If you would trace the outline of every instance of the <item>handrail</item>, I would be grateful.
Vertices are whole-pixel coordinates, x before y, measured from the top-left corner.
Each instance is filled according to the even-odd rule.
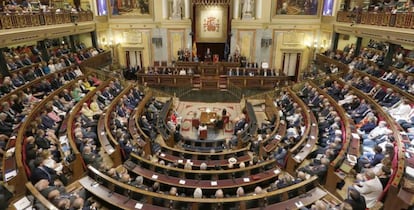
[[[303,110],[302,113],[304,116],[305,126],[305,130],[301,138],[296,145],[289,150],[291,154],[294,154],[299,148],[308,138],[308,136],[312,127],[311,123],[311,119],[310,115],[311,111],[299,97],[289,88],[287,88],[287,90],[293,99],[302,109]],[[317,138],[317,136],[314,137]]]
[[[1,103],[8,100],[9,99],[11,95],[16,94],[21,91],[23,91],[29,87],[31,87],[36,84],[46,79],[50,79],[51,78],[57,74],[59,74],[69,70],[75,66],[70,66],[65,68],[50,74],[37,78],[21,86],[16,88],[16,89],[5,95],[0,98],[0,103]]]
[[[34,186],[31,182],[26,182],[25,187],[26,185],[27,190],[35,197],[35,199],[39,201],[46,209],[51,210],[58,210],[58,208],[51,202],[42,195]]]
[[[393,132],[394,138],[396,143],[397,141],[398,153],[398,165],[397,170],[390,179],[392,182],[392,186],[397,187],[402,178],[402,174],[404,173],[405,157],[404,150],[404,146],[402,142],[402,136],[397,132]],[[399,126],[397,126],[395,122],[371,97],[366,97],[366,95],[360,92],[361,91],[352,86],[350,86],[359,97],[366,99],[368,103],[372,104],[378,112],[378,114],[384,117],[392,130],[397,131],[399,130]],[[339,62],[322,55],[318,55],[318,57],[329,63],[336,63]],[[392,87],[389,83],[387,86],[392,88],[400,92],[401,94],[405,95],[408,93],[403,93],[405,92],[398,89],[400,88]],[[376,78],[369,76],[371,79],[385,85],[386,83]],[[332,78],[336,78],[339,83],[343,85],[345,83],[334,75]],[[345,64],[344,69],[346,73],[349,69]],[[368,76],[368,75],[358,71],[360,73],[364,75]],[[338,158],[343,155],[339,154]],[[411,96],[406,96],[411,99]],[[394,178],[395,175],[395,180]]]
[[[349,146],[351,137],[352,137],[350,125],[346,115],[345,114],[345,110],[329,95],[318,86],[312,82],[308,82],[315,88],[317,89],[318,93],[324,95],[324,97],[328,99],[329,103],[337,110],[338,115],[340,118],[342,123],[344,123],[343,129],[345,129],[345,139],[342,139],[343,143],[342,148],[339,153],[337,157],[333,160],[332,160],[330,165],[335,168],[336,167],[337,167],[341,160],[344,158]]]
[[[108,182],[118,186],[124,189],[144,195],[149,199],[157,197],[162,198],[167,200],[171,200],[180,202],[195,203],[226,203],[239,202],[243,201],[261,199],[272,196],[276,196],[282,194],[304,187],[310,184],[316,185],[318,178],[317,176],[312,176],[311,178],[290,186],[270,192],[259,194],[253,194],[240,197],[216,198],[203,198],[203,199],[188,197],[182,197],[174,196],[166,194],[162,194],[141,189],[121,182],[107,175],[102,173],[96,169],[91,166],[88,166],[89,171],[96,177],[97,176],[107,181]],[[99,183],[99,180],[95,179],[98,183]]]
[[[88,92],[72,109],[69,115],[67,123],[66,135],[68,139],[69,143],[73,149],[75,155],[77,160],[81,160],[83,162],[77,168],[73,169],[74,173],[79,174],[75,176],[72,178],[76,180],[79,179],[83,174],[84,166],[83,159],[81,153],[78,149],[76,145],[76,142],[74,138],[74,123],[76,120],[76,118],[82,107],[84,103],[91,99],[96,93],[97,91],[102,89],[106,87],[109,83],[109,81],[105,81],[98,87]]]
[[[239,99],[242,99],[244,96],[243,92],[241,88],[233,84],[232,82],[228,81],[227,89],[229,93],[230,93]]]
[[[25,168],[24,166],[22,152],[23,154],[23,143],[25,139],[25,133],[29,125],[34,119],[37,115],[45,106],[49,101],[51,99],[65,89],[69,87],[72,87],[76,82],[77,84],[78,79],[82,79],[86,76],[82,76],[66,84],[53,92],[40,102],[36,105],[36,106],[26,118],[25,122],[22,123],[18,132],[17,137],[15,150],[15,154],[17,169],[19,174],[22,173],[23,180],[21,181],[27,182],[28,178],[26,173],[25,172]]]
[[[148,136],[147,137],[140,127],[139,124],[136,123],[136,119],[140,116],[144,109],[147,103],[152,97],[152,93],[151,91],[146,93],[144,98],[139,103],[137,108],[133,111],[128,120],[128,130],[134,140],[138,140],[142,135],[145,142],[144,151],[146,155],[150,155],[151,153],[151,142]]]
[[[121,150],[120,146],[118,142],[112,134],[111,129],[109,125],[110,118],[112,113],[118,104],[121,98],[122,99],[124,95],[128,93],[130,91],[129,90],[134,86],[130,85],[129,86],[123,89],[111,102],[105,113],[103,113],[100,117],[99,122],[98,120],[98,136],[101,136],[106,135],[106,137],[110,140],[109,142],[111,145],[113,150],[111,151],[106,151],[111,157],[113,161],[115,166],[117,166],[121,164],[122,163]],[[104,132],[104,134],[103,135],[99,133],[100,132]],[[106,148],[107,145],[101,145]],[[101,130],[102,126],[105,129]]]
[[[397,187],[398,187],[400,181],[401,181],[403,173],[404,173],[405,167],[404,168],[405,162],[404,147],[402,138],[399,132],[393,132],[392,134],[397,144],[398,150],[398,163],[396,171],[394,172],[390,178],[392,186]],[[395,123],[394,119],[392,119],[390,115],[385,112],[379,104],[370,97],[368,97],[358,89],[352,86],[349,86],[358,97],[363,98],[370,104],[374,107],[378,114],[382,116],[392,131],[398,131],[399,129],[397,125]],[[344,85],[344,82],[343,82],[337,78],[333,78],[340,84]]]
[[[4,30],[5,29],[23,28],[30,27],[36,27],[40,25],[51,25],[60,24],[75,23],[89,21],[93,21],[93,15],[92,11],[81,11],[76,13],[60,12],[62,13],[56,12],[40,12],[24,13],[22,14],[18,12],[12,12],[8,11],[8,12],[0,14],[0,29]]]
[[[358,12],[338,11],[337,16],[337,22],[344,23],[349,23],[360,24],[371,25],[391,27],[406,28],[411,28],[414,26],[413,21],[410,21],[413,17],[414,14],[410,12],[405,12],[394,14],[390,12],[371,12],[365,11],[357,13]]]
[[[248,171],[252,171],[252,170],[261,168],[271,164],[275,163],[275,159],[274,159],[263,161],[257,164],[253,165],[246,166],[245,168],[237,168],[222,170],[189,170],[176,167],[172,167],[160,164],[157,162],[153,162],[134,153],[131,153],[131,161],[134,162],[132,158],[133,158],[141,162],[145,162],[145,163],[153,166],[162,168],[166,170],[171,170],[176,171],[181,173],[208,174],[216,174],[214,175],[222,174],[243,172]],[[140,163],[136,163],[134,164],[140,165]]]

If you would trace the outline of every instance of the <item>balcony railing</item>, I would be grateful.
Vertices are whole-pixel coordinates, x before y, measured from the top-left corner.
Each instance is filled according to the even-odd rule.
[[[359,13],[343,11],[339,11],[337,14],[337,22],[342,22],[347,23],[371,25],[390,27],[407,28],[414,28],[414,13],[400,13],[394,14],[387,12],[365,12]]]
[[[71,23],[84,22],[93,20],[93,13],[90,11],[82,11],[77,13],[63,12],[32,13],[21,14],[15,13],[10,13],[6,14],[4,13],[0,14],[0,29],[11,29],[18,28],[33,27],[47,25],[51,25]]]

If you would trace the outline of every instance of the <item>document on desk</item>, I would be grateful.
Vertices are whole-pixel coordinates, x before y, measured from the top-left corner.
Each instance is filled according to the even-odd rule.
[[[143,205],[142,203],[136,203],[135,208],[138,209],[142,209]]]
[[[179,184],[185,185],[186,181],[185,180],[181,180],[180,179]]]
[[[243,181],[246,182],[250,182],[250,178],[243,178]]]
[[[273,171],[276,175],[280,173],[280,171],[281,170],[277,169]]]
[[[299,208],[303,207],[305,205],[300,201],[296,202],[295,203],[296,207]]]
[[[154,175],[156,174],[152,175],[152,177],[151,178],[155,180],[158,179],[158,175]]]
[[[31,203],[27,197],[26,196],[22,198],[14,203],[13,205],[15,208],[17,210],[32,209],[31,207]]]
[[[211,186],[217,186],[218,185],[217,181],[211,181]]]
[[[164,157],[167,156],[163,153],[160,154],[161,157]]]
[[[6,181],[9,181],[10,180],[17,175],[17,170],[12,170],[12,171],[5,173],[4,177]]]

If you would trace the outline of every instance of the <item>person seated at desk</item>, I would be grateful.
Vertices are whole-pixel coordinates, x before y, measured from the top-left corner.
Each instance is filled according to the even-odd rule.
[[[204,130],[207,130],[207,125],[206,125],[203,123],[199,126],[198,131],[198,135],[200,135],[200,132]]]
[[[350,190],[354,189],[358,191],[365,199],[367,208],[371,208],[375,206],[376,203],[378,198],[381,194],[383,190],[383,188],[380,180],[379,179],[372,170],[367,170],[365,174],[366,180],[357,184],[354,184],[351,188],[350,186]]]
[[[312,176],[316,175],[322,179],[324,179],[325,176],[330,162],[328,158],[321,158],[320,164],[315,163],[311,163],[308,165],[298,169],[298,171],[302,171]]]
[[[186,71],[183,67],[179,72],[179,75],[186,75],[187,72]]]
[[[344,203],[346,203],[350,204],[353,210],[365,210],[366,208],[366,204],[365,199],[358,191],[354,189],[350,189],[349,193],[348,198],[344,200]]]
[[[217,129],[223,129],[224,122],[223,121],[221,117],[219,116],[217,116],[213,123],[214,123],[214,128]]]
[[[209,47],[208,49],[207,47],[206,52],[204,57],[204,61],[207,62],[211,62],[212,60],[212,54]]]
[[[234,129],[234,135],[236,135],[238,131],[244,129],[246,124],[247,123],[245,118],[244,117],[242,118],[236,122]]]

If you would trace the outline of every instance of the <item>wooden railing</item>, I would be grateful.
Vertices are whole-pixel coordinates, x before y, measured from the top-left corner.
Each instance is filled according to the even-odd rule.
[[[406,28],[414,28],[414,13],[402,13],[392,14],[389,12],[365,12],[359,13],[344,11],[339,11],[337,14],[337,22],[352,23],[371,25],[391,27]]]
[[[82,67],[89,67],[93,69],[96,69],[103,66],[110,65],[112,61],[111,52],[112,51],[105,51],[84,61],[79,65]]]
[[[388,124],[390,129],[394,131],[393,134],[397,150],[396,153],[396,163],[394,171],[386,188],[383,193],[388,192],[386,198],[384,202],[385,209],[395,207],[402,207],[403,203],[397,196],[399,188],[399,185],[402,179],[405,167],[405,157],[404,153],[405,149],[403,143],[403,139],[400,133],[399,127],[391,117],[371,98],[366,96],[366,95],[355,88],[351,87],[352,90],[356,93],[358,97],[363,98],[372,105],[379,115],[384,117],[384,119]],[[335,63],[339,62],[322,55],[320,55],[316,58],[322,58],[324,62],[331,63]],[[380,81],[377,78],[369,77],[373,80],[377,80],[378,83]],[[345,85],[341,80],[337,79],[338,83]],[[349,68],[345,68],[345,72],[347,72]],[[400,88],[392,88],[395,90]],[[362,71],[358,73],[363,74]],[[342,156],[340,153],[338,157]],[[380,199],[385,195],[383,194]],[[396,90],[399,92],[402,90]],[[407,97],[411,98],[410,96]]]
[[[118,207],[123,208],[128,208],[127,204],[131,201],[133,207],[138,202],[145,201],[143,209],[164,209],[158,205],[160,205],[158,201],[162,200],[161,205],[165,207],[165,203],[172,203],[179,202],[186,207],[196,210],[204,208],[213,209],[218,204],[228,206],[235,206],[242,210],[254,207],[262,206],[265,209],[293,209],[297,200],[291,202],[289,193],[294,192],[298,192],[301,194],[308,192],[313,195],[312,190],[319,185],[317,183],[318,179],[315,175],[309,179],[287,187],[266,193],[258,194],[254,194],[238,197],[214,198],[204,198],[200,199],[189,197],[174,196],[170,195],[153,192],[135,187],[121,182],[110,177],[89,166],[90,177],[86,177],[80,180],[80,183],[89,191],[93,194],[106,200],[115,197],[119,197],[119,195],[124,195],[124,197],[115,200],[121,201]],[[302,203],[306,206],[327,195],[326,191],[322,190],[323,195],[309,201],[302,200]],[[246,203],[250,201],[257,201],[257,206],[250,206]],[[278,205],[278,208],[273,208],[268,204],[273,204]],[[272,200],[278,200],[275,202],[269,202]],[[102,191],[102,195],[97,195]],[[106,189],[98,189],[103,187]],[[270,206],[266,208],[267,204]]]
[[[286,168],[287,172],[293,174],[297,168],[312,150],[316,146],[316,142],[318,138],[318,134],[319,132],[316,119],[313,112],[309,108],[290,88],[286,88],[289,94],[295,103],[297,103],[302,110],[302,114],[306,129],[302,135],[298,143],[288,151]]]
[[[51,25],[71,23],[76,23],[80,22],[93,21],[93,13],[90,11],[83,11],[78,13],[70,13],[66,12],[60,13],[52,12],[42,13],[44,12],[23,14],[15,13],[9,13],[5,14],[5,13],[0,14],[0,29],[9,29],[30,27],[34,27],[46,25]]]

